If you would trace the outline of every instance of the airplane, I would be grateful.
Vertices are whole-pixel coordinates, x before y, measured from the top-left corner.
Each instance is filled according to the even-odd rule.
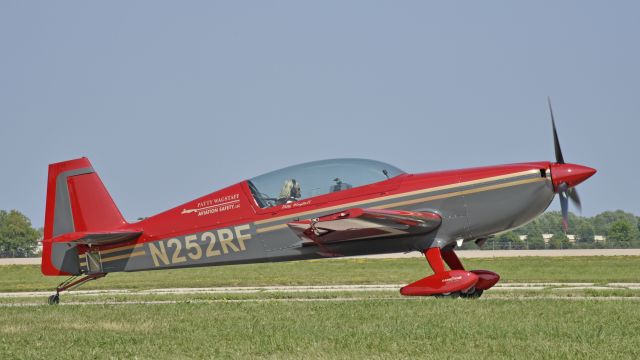
[[[499,281],[500,276],[488,270],[466,270],[456,254],[455,247],[472,240],[480,246],[491,236],[523,225],[542,214],[558,193],[566,230],[569,199],[580,208],[580,200],[575,187],[597,172],[593,168],[564,162],[552,110],[549,100],[556,162],[541,161],[424,173],[410,174],[383,162],[361,159],[339,159],[316,161],[284,168],[240,182],[137,222],[126,222],[88,159],[84,157],[49,165],[41,271],[46,276],[69,276],[48,299],[50,305],[58,304],[60,293],[105,276],[109,273],[313,259],[331,257],[421,251],[434,273],[400,288],[401,295],[447,297],[475,299]]]

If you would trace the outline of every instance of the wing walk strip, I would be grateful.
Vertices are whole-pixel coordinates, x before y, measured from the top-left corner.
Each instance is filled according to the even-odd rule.
[[[443,194],[408,200],[376,206],[377,209],[383,209],[414,204],[424,202],[453,197],[482,192],[531,183],[548,180],[545,178],[531,178],[481,187],[473,189],[451,192]],[[337,206],[289,215],[281,218],[289,218],[307,214],[336,209],[373,202],[381,201],[379,199],[374,199]],[[258,233],[263,233],[277,230],[288,227],[286,223],[282,224],[259,228],[255,231]],[[424,193],[440,190],[440,188],[427,189],[420,192]],[[460,187],[469,184],[461,183],[454,186],[448,186],[449,188]],[[394,195],[393,197],[403,197],[411,193]],[[383,198],[384,201],[389,198]],[[536,170],[537,174],[540,172]],[[257,225],[259,222],[255,222]]]

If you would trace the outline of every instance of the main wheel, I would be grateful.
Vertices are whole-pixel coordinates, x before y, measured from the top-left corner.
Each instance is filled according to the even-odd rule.
[[[453,299],[458,298],[461,296],[461,292],[450,292],[452,293],[437,294],[431,295],[434,296],[436,298],[451,298]]]
[[[51,295],[48,299],[48,304],[51,305],[55,305],[59,304],[59,295],[57,294],[53,294],[55,295]]]
[[[466,293],[462,293],[461,296],[462,298],[469,299],[476,299],[480,297],[482,295],[483,291],[484,290],[478,289],[474,289],[473,291]]]

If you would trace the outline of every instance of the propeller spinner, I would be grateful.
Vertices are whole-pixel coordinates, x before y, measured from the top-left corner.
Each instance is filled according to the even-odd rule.
[[[581,165],[565,163],[561,149],[558,136],[553,112],[550,99],[548,97],[548,104],[552,122],[556,162],[551,165],[551,175],[555,191],[559,194],[563,221],[563,226],[566,233],[568,226],[568,217],[569,199],[577,209],[581,212],[581,202],[575,186],[584,181],[596,173],[595,169]]]

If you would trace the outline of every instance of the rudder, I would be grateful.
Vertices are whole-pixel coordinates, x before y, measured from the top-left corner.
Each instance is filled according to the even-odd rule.
[[[45,218],[42,261],[42,272],[46,275],[56,275],[75,274],[79,272],[77,257],[78,253],[75,243],[71,247],[64,235],[76,233],[95,232],[102,232],[117,229],[127,224],[87,157],[56,163],[49,165]]]

